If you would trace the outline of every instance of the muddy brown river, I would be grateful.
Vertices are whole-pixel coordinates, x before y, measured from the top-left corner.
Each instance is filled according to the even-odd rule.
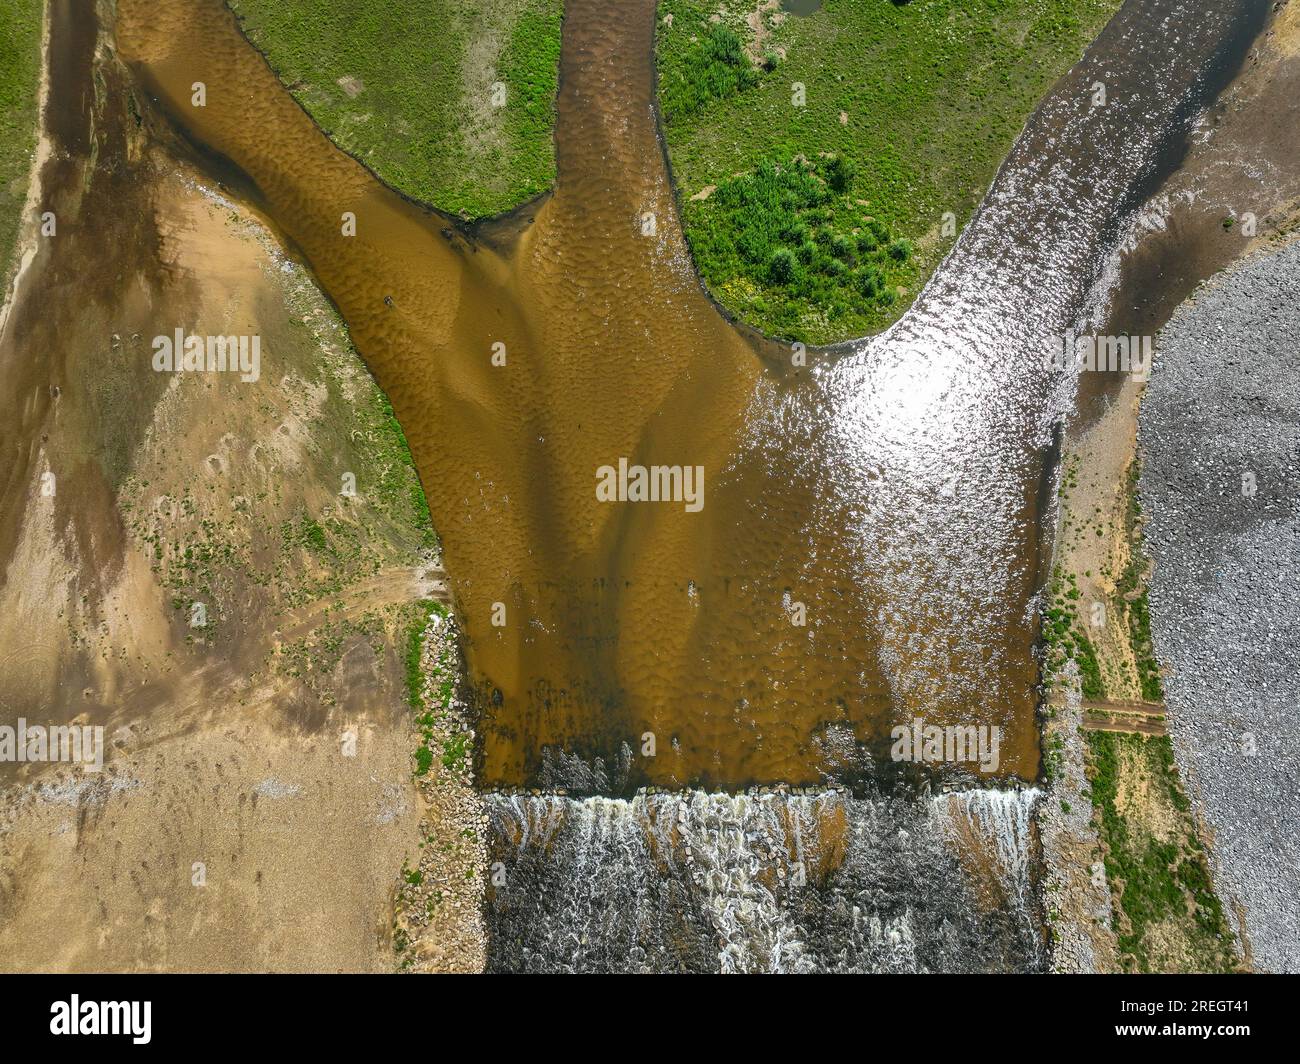
[[[736,789],[755,783],[869,783],[889,774],[889,727],[913,720],[1004,729],[996,777],[1038,775],[1034,595],[1041,582],[1054,436],[1075,387],[1049,370],[1045,346],[1080,315],[1119,212],[1167,161],[1190,102],[1212,89],[1204,73],[1228,62],[1258,3],[1129,3],[1031,121],[958,245],[907,316],[882,337],[793,360],[791,350],[730,325],[699,288],[677,218],[654,107],[654,2],[567,3],[556,138],[559,178],[552,196],[476,233],[398,197],[326,139],[279,83],[219,0],[120,0],[117,38],[122,57],[215,173],[243,189],[304,258],[347,321],[358,349],[389,396],[408,436],[441,539],[482,710],[480,783],[621,794],[642,785]],[[615,478],[614,501],[599,496],[602,466],[702,470],[702,494],[644,502]],[[1090,84],[1104,78],[1114,106],[1091,108]],[[356,236],[342,235],[343,213],[356,214]],[[206,87],[206,106],[192,105],[195,82]]]

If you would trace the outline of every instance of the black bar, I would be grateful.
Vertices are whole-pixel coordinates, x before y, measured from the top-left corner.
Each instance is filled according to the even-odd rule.
[[[618,1044],[706,1039],[739,1050],[754,1038],[766,1056],[776,1045],[763,1046],[773,1023],[815,1047],[822,1032],[877,1046],[894,1042],[927,1052],[946,1044],[967,1051],[976,1046],[1058,1046],[1071,1051],[1114,1045],[1201,1043],[1225,1051],[1255,1039],[1281,1040],[1299,985],[1289,976],[876,976],[739,982],[717,978],[707,989],[698,980],[655,986],[629,978],[539,982],[496,978],[334,975],[146,975],[11,975],[0,979],[0,1027],[7,1056],[19,1047],[93,1050],[112,1042],[128,1050],[315,1049],[337,1052],[350,1045],[422,1056],[499,1052],[522,1040],[529,1048],[546,1040],[558,1052],[598,1044],[607,1035]],[[137,1002],[140,1021],[148,1001],[148,1043],[137,1044],[132,1034],[53,1034],[50,1028],[66,1015],[75,994],[83,1016],[125,1017],[123,1010],[103,1014],[99,1002]]]

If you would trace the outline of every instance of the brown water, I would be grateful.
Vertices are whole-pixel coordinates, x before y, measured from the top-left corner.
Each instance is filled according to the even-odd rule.
[[[119,42],[169,110],[199,143],[232,161],[253,180],[268,212],[302,250],[348,321],[359,349],[394,402],[426,486],[485,699],[483,779],[488,785],[566,781],[542,770],[543,749],[616,759],[623,743],[639,752],[645,731],[656,734],[657,754],[598,787],[641,782],[735,786],[755,780],[818,781],[822,765],[812,745],[820,728],[841,721],[866,740],[878,733],[890,710],[871,631],[875,609],[853,580],[851,551],[834,519],[813,513],[826,476],[808,454],[775,446],[742,461],[747,413],[761,378],[791,388],[795,375],[768,371],[752,345],[720,317],[698,287],[676,220],[652,105],[653,4],[569,6],[556,144],[561,180],[507,257],[450,232],[444,220],[401,201],[328,143],[280,87],[217,3],[122,3]],[[704,466],[704,507],[692,514],[681,504],[597,501],[596,470],[625,456],[633,463]],[[356,239],[341,237],[338,218],[347,209],[359,217]],[[807,627],[795,627],[783,600],[807,603]],[[195,80],[209,87],[206,108],[189,106]],[[497,341],[506,345],[507,365],[494,367],[490,356]],[[491,624],[497,602],[505,604],[505,627]],[[655,234],[642,235],[647,212],[655,216]],[[1032,752],[1014,768],[1033,773]]]
[[[480,241],[391,193],[327,141],[278,83],[218,0],[120,0],[119,48],[180,129],[250,180],[262,208],[300,250],[338,306],[405,428],[440,532],[483,708],[481,781],[488,786],[543,785],[614,793],[642,784],[731,788],[767,781],[859,780],[878,771],[890,724],[922,715],[929,724],[995,724],[1005,729],[999,774],[1036,775],[1034,612],[1053,428],[1069,398],[1045,367],[1044,344],[1078,314],[1116,210],[1141,175],[1232,16],[1186,0],[1127,7],[1029,125],[975,221],[911,313],[881,339],[809,355],[809,368],[795,369],[786,350],[750,339],[724,321],[699,288],[680,232],[654,116],[653,3],[571,0],[566,9],[557,134],[558,186],[510,241]],[[597,469],[623,458],[634,464],[704,467],[704,505],[597,500]],[[1090,110],[1086,85],[1103,71],[1117,106]],[[340,235],[342,212],[357,213],[357,237]],[[190,106],[193,82],[207,84],[207,106]],[[656,756],[640,756],[645,732],[655,735]],[[506,366],[492,365],[495,343],[505,344]]]

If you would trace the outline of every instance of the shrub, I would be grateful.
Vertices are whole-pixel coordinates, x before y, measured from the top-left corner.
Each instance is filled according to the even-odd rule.
[[[804,305],[817,305],[829,322],[892,305],[898,294],[891,284],[899,260],[888,253],[889,227],[879,222],[862,222],[866,230],[857,236],[845,230],[846,223],[861,221],[843,195],[837,195],[815,169],[803,161],[780,162],[765,160],[752,173],[736,175],[721,181],[707,200],[686,202],[685,210],[695,236],[692,248],[704,279],[714,289],[743,278],[750,312],[757,311],[759,304],[783,336],[802,340]]]
[[[888,247],[888,254],[896,261],[900,263],[905,263],[910,259],[912,252],[912,245],[907,239],[903,238],[892,240]]]
[[[868,266],[858,274],[858,284],[860,292],[869,299],[874,299],[879,295],[884,287],[884,275],[877,266]]]
[[[769,265],[768,274],[770,279],[777,284],[788,284],[794,280],[796,271],[795,258],[791,251],[786,248],[779,248],[772,256]]]
[[[712,101],[729,97],[757,84],[759,77],[745,55],[740,37],[728,25],[714,23],[685,56],[666,85],[663,99],[665,121],[671,123],[693,115]]]
[[[851,186],[855,173],[855,168],[852,162],[842,154],[834,154],[827,162],[825,166],[825,179],[832,190],[840,194],[846,193]]]

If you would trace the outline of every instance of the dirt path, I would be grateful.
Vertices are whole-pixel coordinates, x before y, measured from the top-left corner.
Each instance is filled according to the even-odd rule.
[[[1166,735],[1165,717],[1166,711],[1164,704],[1124,701],[1108,701],[1104,702],[1083,702],[1081,707],[1085,715],[1080,725],[1084,730],[1099,731],[1123,732],[1155,736]]]

